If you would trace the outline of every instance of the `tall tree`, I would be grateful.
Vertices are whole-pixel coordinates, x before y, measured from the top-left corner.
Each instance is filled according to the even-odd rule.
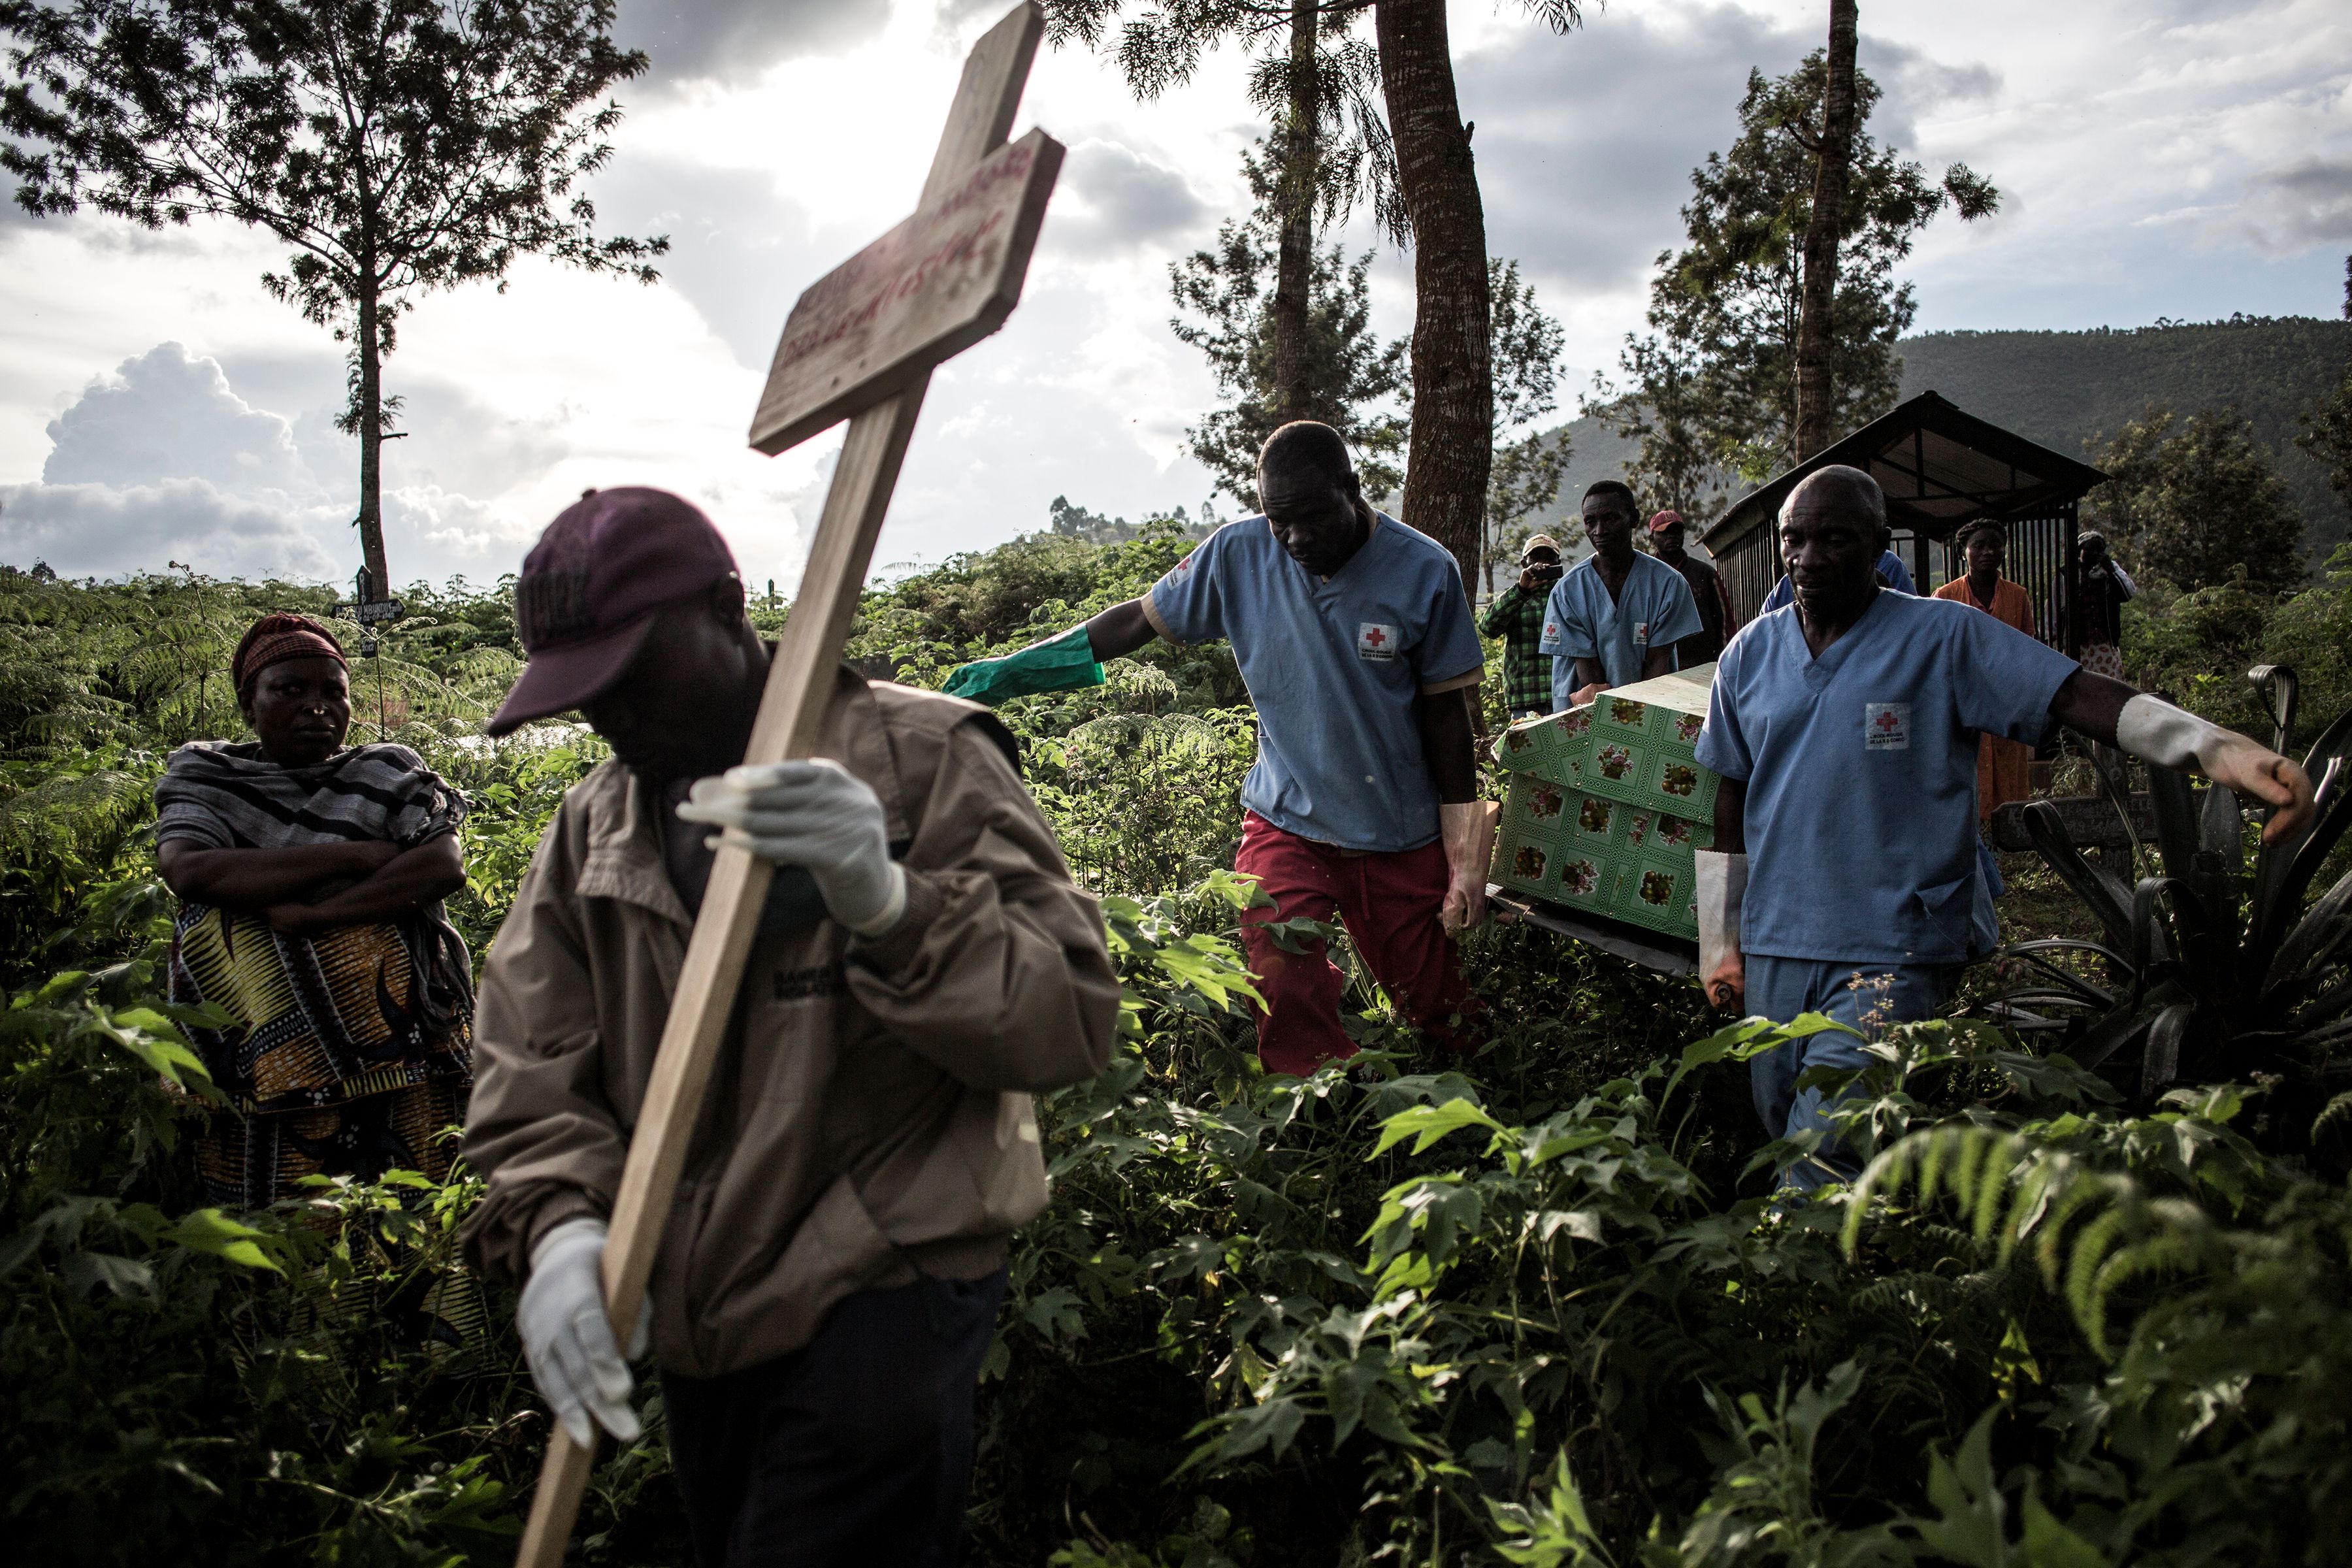
[[[1284,216],[1276,190],[1280,172],[1270,145],[1244,155],[1244,171],[1257,200],[1251,217],[1222,225],[1216,245],[1171,265],[1171,293],[1181,310],[1171,329],[1206,356],[1225,402],[1188,432],[1192,450],[1217,478],[1219,489],[1246,507],[1255,506],[1255,455],[1266,436],[1288,417],[1311,417],[1335,426],[1354,447],[1369,495],[1390,505],[1408,456],[1410,365],[1408,340],[1382,341],[1370,326],[1368,253],[1349,261],[1336,245],[1318,247],[1310,271],[1304,411],[1294,416],[1283,409],[1277,317],[1272,286]],[[1517,437],[1496,452],[1486,508],[1486,554],[1517,545],[1512,531],[1555,499],[1570,448],[1565,433],[1534,428],[1556,405],[1557,363],[1564,334],[1558,321],[1544,311],[1513,260],[1490,261],[1491,327],[1489,348],[1498,431]]]
[[[1494,437],[1484,211],[1453,78],[1444,0],[1310,0],[1322,43],[1311,53],[1300,46],[1304,0],[1151,0],[1150,9],[1120,28],[1116,52],[1132,89],[1147,98],[1189,78],[1206,51],[1228,38],[1241,38],[1262,50],[1252,81],[1252,99],[1284,125],[1313,125],[1318,208],[1328,218],[1366,197],[1390,236],[1402,241],[1410,231],[1415,259],[1413,464],[1407,477],[1403,513],[1454,552],[1466,585],[1477,579]],[[1098,45],[1127,0],[1045,0],[1056,36]],[[1277,278],[1277,343],[1307,342],[1297,272]],[[1577,0],[1521,0],[1559,33],[1581,21]],[[1378,55],[1361,49],[1346,29],[1368,5],[1374,12]],[[1325,107],[1315,117],[1297,117],[1293,106],[1310,101]],[[1284,247],[1292,258],[1315,253],[1308,243]],[[1291,60],[1312,58],[1312,71],[1294,70]],[[1285,213],[1297,212],[1296,194],[1285,194]],[[1307,188],[1294,175],[1285,193]],[[1379,90],[1386,121],[1370,97]]]
[[[1480,574],[1487,592],[1492,593],[1496,563],[1514,559],[1532,528],[1528,521],[1555,501],[1573,449],[1565,427],[1548,431],[1534,426],[1556,408],[1557,366],[1565,334],[1559,321],[1540,309],[1516,260],[1492,259],[1489,264],[1489,362],[1492,368],[1496,437],[1485,509]]]
[[[1402,196],[1412,234],[1415,276],[1412,453],[1403,498],[1403,517],[1453,551],[1466,587],[1478,580],[1493,458],[1495,403],[1491,375],[1488,268],[1483,205],[1471,149],[1472,128],[1462,121],[1451,58],[1445,0],[1378,0],[1375,12],[1381,79]],[[1581,22],[1577,0],[1522,0],[1559,34]]]
[[[2301,585],[2306,574],[2301,553],[2304,521],[2276,468],[2273,454],[2234,408],[2202,409],[2181,421],[2169,407],[2153,404],[2110,439],[2093,437],[2094,462],[2111,477],[2086,500],[2085,519],[2104,530],[2116,554],[2129,569],[2192,590],[2240,580],[2264,590],[2284,594]]]
[[[1465,587],[1478,580],[1495,424],[1488,335],[1490,302],[1483,205],[1470,147],[1471,131],[1462,121],[1452,66],[1445,0],[1381,0],[1375,11],[1383,89],[1397,157],[1399,183],[1413,236],[1414,283],[1412,459],[1407,471],[1402,515],[1454,552]]]
[[[1817,49],[1792,73],[1772,80],[1753,70],[1738,110],[1741,133],[1727,153],[1714,153],[1692,175],[1693,199],[1681,210],[1687,238],[1681,251],[1661,252],[1651,288],[1646,338],[1629,334],[1620,363],[1621,380],[1593,407],[1612,414],[1619,431],[1643,439],[1644,469],[1697,479],[1696,460],[1756,483],[1797,459],[1795,358],[1804,279],[1802,239],[1809,228],[1816,171],[1814,154],[1799,135],[1826,95],[1827,58]],[[1866,123],[1881,92],[1866,73],[1856,69],[1853,148],[1838,232],[1837,283],[1828,312],[1832,426],[1849,430],[1893,405],[1901,364],[1894,345],[1916,313],[1913,289],[1893,276],[1920,231],[1948,205],[1969,221],[1997,210],[1999,192],[1960,163],[1937,179],[1869,135]]]
[[[1356,450],[1368,493],[1378,499],[1391,494],[1399,484],[1407,423],[1391,405],[1409,386],[1405,340],[1384,342],[1370,328],[1370,253],[1347,262],[1336,245],[1318,247],[1310,254],[1305,323],[1296,365],[1299,400],[1286,401],[1278,301],[1279,242],[1287,226],[1278,190],[1281,174],[1278,151],[1265,144],[1244,156],[1244,170],[1255,199],[1251,216],[1221,225],[1216,245],[1171,265],[1171,293],[1181,312],[1170,324],[1181,339],[1203,352],[1226,402],[1187,434],[1193,453],[1216,476],[1219,490],[1255,509],[1256,452],[1273,428],[1292,418],[1315,418],[1337,427]]]
[[[1283,424],[1305,417],[1311,395],[1308,381],[1307,323],[1315,237],[1315,193],[1318,184],[1319,129],[1316,36],[1318,0],[1291,0],[1289,47],[1286,58],[1286,100],[1281,129],[1281,174],[1276,203],[1281,217],[1274,306],[1276,417]]]
[[[1643,338],[1628,337],[1621,364],[1632,389],[1620,392],[1603,374],[1595,374],[1593,392],[1583,400],[1581,411],[1608,424],[1616,433],[1637,442],[1635,456],[1623,462],[1624,476],[1648,505],[1677,510],[1695,521],[1712,515],[1727,499],[1727,471],[1710,430],[1695,354],[1689,346],[1655,332]]]
[[[574,186],[606,161],[621,110],[604,93],[646,68],[646,57],[613,43],[614,0],[0,0],[13,79],[0,95],[0,128],[19,141],[0,148],[0,163],[19,179],[18,202],[36,216],[72,213],[81,202],[152,228],[213,215],[263,227],[292,251],[284,270],[264,274],[263,287],[348,344],[347,402],[338,425],[360,441],[358,531],[377,593],[392,589],[382,529],[382,442],[393,434],[401,399],[383,393],[382,363],[396,347],[396,321],[424,292],[503,275],[517,257],[530,253],[653,282],[667,240],[596,237],[593,205]]]
[[[1838,250],[1857,121],[1856,66],[1858,9],[1855,0],[1832,0],[1822,116],[1817,127],[1791,127],[1799,144],[1811,142],[1816,172],[1803,243],[1801,314],[1796,352],[1794,455],[1801,460],[1830,444],[1837,437],[1832,386],[1831,318],[1837,275]]]
[[[1276,364],[1272,408],[1279,422],[1309,416],[1317,400],[1307,381],[1316,363],[1312,321],[1317,226],[1345,218],[1359,204],[1369,205],[1379,226],[1401,242],[1405,233],[1387,128],[1381,118],[1377,55],[1351,28],[1373,0],[1162,0],[1110,32],[1127,0],[1044,0],[1056,42],[1071,37],[1092,47],[1110,44],[1132,91],[1147,100],[1192,79],[1203,57],[1226,41],[1236,41],[1254,55],[1248,96],[1274,125],[1266,160],[1273,172],[1272,205],[1279,218],[1270,324]],[[1270,197],[1253,188],[1261,208]]]

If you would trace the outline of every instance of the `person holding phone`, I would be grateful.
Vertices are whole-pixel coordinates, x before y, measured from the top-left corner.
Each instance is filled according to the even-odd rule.
[[[1541,651],[1544,619],[1551,587],[1564,574],[1559,550],[1552,536],[1539,532],[1528,538],[1519,556],[1520,572],[1516,581],[1493,599],[1480,622],[1480,630],[1486,637],[1501,638],[1505,643],[1504,677],[1507,716],[1512,721],[1550,712],[1552,675],[1549,658]]]

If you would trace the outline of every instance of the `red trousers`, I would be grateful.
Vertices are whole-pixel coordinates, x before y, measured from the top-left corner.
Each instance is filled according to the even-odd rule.
[[[1453,941],[1444,933],[1438,919],[1450,878],[1442,842],[1407,852],[1348,854],[1282,830],[1254,813],[1246,813],[1235,871],[1256,878],[1275,904],[1244,911],[1241,935],[1266,1008],[1258,1017],[1259,1057],[1266,1072],[1304,1076],[1324,1062],[1353,1056],[1358,1047],[1339,1026],[1339,1003],[1346,982],[1318,938],[1295,943],[1304,951],[1287,952],[1262,928],[1268,922],[1305,918],[1327,923],[1337,914],[1373,975],[1408,1018],[1441,1045],[1458,1049],[1465,1043],[1454,1020],[1473,1006]]]

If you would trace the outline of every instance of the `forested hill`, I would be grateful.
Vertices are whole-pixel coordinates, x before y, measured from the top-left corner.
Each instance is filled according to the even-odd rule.
[[[2327,486],[2325,468],[2294,446],[2301,414],[2328,390],[2352,353],[2352,321],[2306,318],[2242,318],[2227,321],[2076,331],[2003,331],[1927,333],[1903,341],[1902,396],[1930,389],[1979,416],[2070,455],[2085,454],[2087,442],[2102,432],[2112,434],[2152,402],[2165,402],[2184,414],[2203,407],[2234,404],[2277,456],[2281,471],[2305,516],[2319,552],[2347,537],[2347,508]],[[1576,448],[1560,510],[1572,513],[1575,497],[1593,479],[1616,476],[1633,447],[1588,416],[1568,426]]]
[[[2179,412],[2233,404],[2277,457],[2282,473],[2315,536],[2333,544],[2347,538],[2345,506],[2327,488],[2326,468],[2293,445],[2302,413],[2331,387],[2352,351],[2352,322],[2305,318],[2241,318],[2227,321],[2082,331],[1974,331],[1924,334],[1903,342],[1902,396],[1931,389],[1969,411],[2063,452],[2079,453],[2097,432],[2113,433],[2151,402],[2165,402]]]

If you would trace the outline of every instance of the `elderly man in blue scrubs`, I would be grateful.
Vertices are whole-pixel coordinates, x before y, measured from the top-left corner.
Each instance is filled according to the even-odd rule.
[[[1589,701],[1601,691],[1675,670],[1675,643],[1705,629],[1685,575],[1664,561],[1635,552],[1633,541],[1638,511],[1631,488],[1617,480],[1601,480],[1590,487],[1582,498],[1583,526],[1595,552],[1556,583],[1548,603],[1540,649],[1553,658],[1553,710],[1560,710]]]
[[[1880,552],[1874,567],[1881,584],[1905,595],[1917,595],[1918,591],[1902,558],[1890,548],[1891,532],[1884,528],[1879,534]],[[1758,613],[1762,614],[1788,606],[1792,602],[1793,584],[1791,577],[1785,570]]]
[[[1980,735],[2035,742],[2056,722],[2155,764],[2198,772],[2240,795],[2277,808],[2264,830],[2271,841],[2300,833],[2312,815],[2312,784],[2291,759],[2107,678],[1966,605],[1886,591],[1874,570],[1885,503],[1876,483],[1858,468],[1830,466],[1807,477],[1783,504],[1778,531],[1795,591],[1792,606],[1761,616],[1737,637],[1719,660],[1696,760],[1721,775],[1714,847],[1697,855],[1701,976],[1711,1002],[1783,1022],[1819,1011],[1869,1037],[1887,1024],[1933,1016],[1958,964],[1981,955],[1976,793]],[[1834,1131],[1821,1089],[1796,1088],[1807,1068],[1859,1068],[1865,1060],[1857,1034],[1828,1030],[1751,1061],[1754,1100],[1771,1137]],[[1855,1174],[1856,1163],[1832,1138],[1781,1176],[1801,1190]]]

